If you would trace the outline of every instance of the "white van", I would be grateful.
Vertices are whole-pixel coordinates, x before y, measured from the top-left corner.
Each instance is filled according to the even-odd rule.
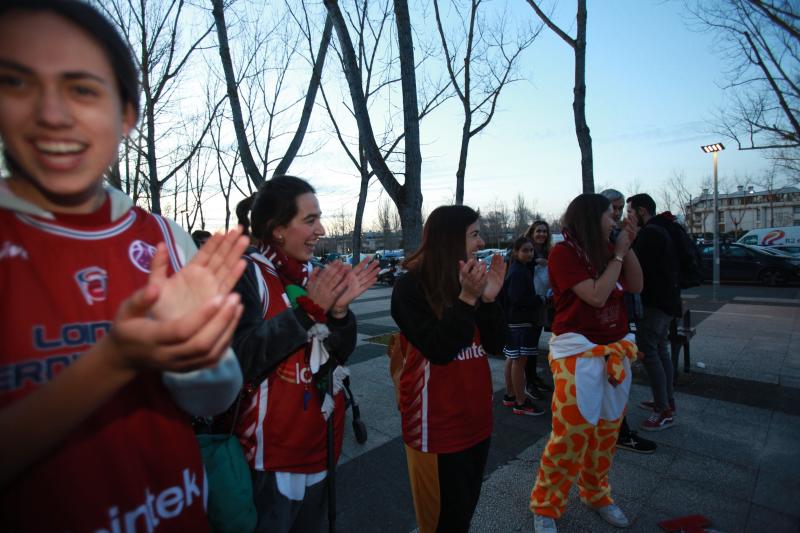
[[[781,245],[800,245],[800,226],[785,226],[783,227],[777,227],[750,230],[736,242],[742,244],[762,246]]]

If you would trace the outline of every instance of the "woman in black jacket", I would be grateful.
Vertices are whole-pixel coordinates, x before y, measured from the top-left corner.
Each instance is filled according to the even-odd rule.
[[[409,272],[397,279],[392,297],[391,313],[401,332],[400,342],[405,348],[405,359],[400,380],[400,406],[407,460],[416,515],[421,533],[438,531],[467,532],[480,492],[492,428],[492,381],[486,353],[498,353],[504,344],[505,324],[501,307],[495,300],[501,288],[506,266],[499,255],[494,256],[489,269],[472,255],[485,244],[480,236],[479,214],[467,206],[442,206],[434,210],[426,221],[421,248],[404,263]]]

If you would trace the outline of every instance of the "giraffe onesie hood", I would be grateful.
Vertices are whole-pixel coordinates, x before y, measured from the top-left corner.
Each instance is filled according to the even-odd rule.
[[[636,358],[637,348],[630,334],[615,342],[607,344],[595,344],[579,333],[565,333],[551,337],[549,358],[555,386],[552,402],[552,431],[542,456],[536,483],[531,494],[530,510],[538,514],[557,519],[563,514],[571,486],[577,475],[581,500],[594,509],[613,503],[608,482],[608,477],[620,425],[631,384],[630,361]]]

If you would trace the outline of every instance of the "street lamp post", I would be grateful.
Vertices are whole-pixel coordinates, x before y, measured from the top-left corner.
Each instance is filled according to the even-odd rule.
[[[712,295],[713,300],[717,302],[720,282],[719,235],[718,189],[718,174],[717,167],[718,153],[726,148],[721,142],[709,145],[701,146],[701,148],[704,152],[713,154],[713,223],[714,227],[713,232],[713,272]]]

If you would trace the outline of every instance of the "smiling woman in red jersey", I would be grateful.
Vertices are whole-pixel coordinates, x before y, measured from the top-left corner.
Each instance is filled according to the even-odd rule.
[[[137,71],[129,50],[108,21],[86,3],[66,0],[11,1],[0,3],[0,137],[4,146],[3,160],[11,175],[0,180],[0,395],[0,514],[8,531],[207,531],[205,476],[198,447],[187,418],[191,414],[206,416],[226,410],[241,386],[241,372],[229,344],[242,309],[238,296],[229,294],[245,266],[240,257],[247,241],[237,232],[212,237],[198,254],[189,236],[174,223],[136,207],[119,191],[103,187],[104,175],[116,159],[120,140],[132,130],[138,117]]]
[[[327,498],[328,418],[333,417],[334,449],[330,451],[334,465],[341,452],[344,421],[344,397],[338,386],[333,385],[333,412],[324,409],[329,365],[344,363],[356,345],[356,320],[348,305],[376,282],[378,262],[368,265],[366,260],[352,268],[339,262],[330,263],[322,270],[312,270],[310,260],[318,240],[325,234],[320,207],[313,187],[304,180],[291,176],[277,176],[265,182],[256,195],[249,210],[254,245],[245,252],[250,265],[236,287],[246,308],[234,336],[234,348],[240,361],[247,386],[236,430],[252,470],[254,495],[258,516],[256,533],[318,533],[326,513]],[[332,359],[316,360],[320,341]],[[338,365],[333,372],[335,377],[344,376],[346,369]],[[244,223],[247,203],[237,212]]]
[[[505,321],[502,308],[495,300],[503,284],[506,268],[501,255],[493,255],[490,266],[476,260],[473,255],[483,247],[478,213],[467,206],[440,206],[430,214],[424,227],[422,246],[405,263],[408,272],[397,280],[392,296],[391,313],[401,332],[400,341],[406,353],[400,381],[400,405],[403,435],[417,521],[421,533],[438,531],[467,532],[479,497],[492,429],[492,383],[487,353],[499,354],[505,342]]]

